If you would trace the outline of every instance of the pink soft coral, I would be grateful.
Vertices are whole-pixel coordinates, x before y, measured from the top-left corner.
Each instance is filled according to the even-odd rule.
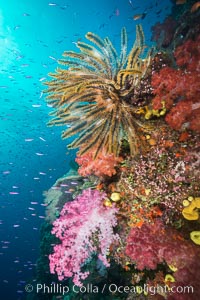
[[[53,228],[52,233],[61,240],[61,244],[54,246],[54,253],[49,256],[50,264],[50,272],[54,274],[57,273],[59,281],[72,276],[74,284],[81,286],[82,285],[81,280],[85,279],[89,274],[89,272],[81,272],[81,268],[89,258],[90,259],[92,254],[97,253],[99,258],[106,267],[110,266],[106,256],[109,248],[112,243],[118,239],[118,236],[113,232],[113,228],[117,223],[116,216],[117,208],[113,207],[105,207],[102,200],[106,197],[105,193],[95,190],[87,189],[73,201],[65,204],[58,219],[53,224]]]
[[[98,177],[107,175],[111,177],[112,175],[116,174],[116,166],[122,161],[122,157],[116,157],[113,153],[109,154],[104,152],[104,151],[100,152],[96,158],[95,159],[93,158],[94,154],[94,150],[89,152],[76,158],[76,162],[80,165],[78,172],[81,176],[85,176],[93,174],[94,175],[98,176]]]

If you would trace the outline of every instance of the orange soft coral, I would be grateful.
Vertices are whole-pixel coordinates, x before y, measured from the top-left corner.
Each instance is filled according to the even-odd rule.
[[[116,166],[123,160],[121,157],[117,157],[112,153],[113,154],[108,154],[103,151],[99,153],[95,159],[94,158],[94,150],[93,150],[89,152],[76,158],[76,162],[80,165],[78,172],[81,176],[85,176],[93,174],[93,175],[100,176],[104,176],[106,175],[111,177],[111,176],[116,174]]]

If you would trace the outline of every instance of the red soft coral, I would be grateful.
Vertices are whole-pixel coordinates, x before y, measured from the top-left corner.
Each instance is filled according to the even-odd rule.
[[[104,175],[111,176],[117,173],[115,167],[122,161],[122,157],[117,157],[112,153],[113,154],[108,154],[102,151],[102,152],[98,154],[98,155],[94,160],[94,151],[91,151],[87,153],[77,157],[76,161],[80,166],[78,172],[81,176],[85,176],[93,174],[99,177],[100,176],[106,176]]]
[[[126,254],[128,256],[136,263],[137,269],[142,270],[145,268],[152,269],[156,269],[157,265],[165,261],[169,265],[173,265],[180,269],[187,267],[188,264],[191,264],[196,256],[200,256],[200,249],[190,241],[184,239],[182,235],[174,228],[170,226],[166,227],[160,220],[156,220],[156,222],[151,224],[144,223],[141,228],[133,227],[131,230],[127,239]]]
[[[189,101],[181,101],[174,107],[171,110],[167,115],[165,119],[166,121],[172,128],[177,130],[181,129],[182,125],[182,124],[186,123],[189,118],[191,117],[192,109],[192,103]]]
[[[200,133],[200,123],[199,119],[200,113],[200,103],[199,99],[200,87],[200,48],[199,44],[200,40],[200,35],[195,41],[191,40],[186,41],[185,43],[177,48],[174,55],[177,63],[178,69],[174,69],[169,67],[165,67],[158,72],[153,74],[152,79],[152,86],[154,91],[155,97],[153,100],[153,108],[157,110],[162,109],[164,103],[168,113],[166,116],[166,122],[174,129],[179,130],[185,127],[196,131]]]
[[[179,297],[180,293],[173,292],[173,298],[170,296],[166,299],[189,299],[193,300],[200,298],[200,287],[199,283],[200,273],[200,248],[194,244],[189,240],[185,240],[178,230],[170,226],[166,227],[159,219],[153,224],[143,224],[141,228],[132,228],[127,239],[127,244],[125,252],[128,257],[136,264],[137,269],[142,270],[146,268],[151,269],[156,269],[158,264],[165,262],[169,265],[172,265],[178,269],[173,274],[176,280],[174,286],[180,287],[192,286],[194,294],[190,294],[191,298],[188,298],[188,293],[182,294],[183,298]]]
[[[152,77],[152,82],[151,82],[155,96],[153,100],[153,108],[157,110],[162,109],[162,101],[166,102],[165,103],[165,107],[169,110],[172,106],[174,101],[177,97],[177,92],[178,94],[177,88],[180,89],[179,85],[178,87],[176,82],[180,82],[181,73],[183,73],[179,70],[176,70],[169,67],[164,67],[166,68],[161,69],[159,73],[154,73]]]
[[[176,62],[179,67],[187,67],[187,70],[190,71],[199,71],[200,69],[200,34],[196,39],[195,41],[191,40],[187,40],[184,44],[178,47],[177,48],[174,54],[175,58],[176,58]]]

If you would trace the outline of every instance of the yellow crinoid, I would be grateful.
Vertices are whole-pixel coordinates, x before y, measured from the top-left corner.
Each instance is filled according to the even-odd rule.
[[[65,58],[57,61],[66,68],[57,68],[55,73],[48,74],[54,79],[45,83],[48,87],[47,92],[47,103],[56,109],[51,113],[54,117],[49,123],[49,125],[67,125],[67,129],[62,133],[62,138],[68,138],[76,134],[76,138],[68,146],[68,148],[79,148],[79,155],[87,152],[93,149],[95,152],[95,157],[103,148],[106,153],[113,153],[117,156],[119,155],[121,143],[123,139],[127,140],[130,146],[131,155],[135,155],[141,147],[142,143],[140,136],[143,131],[148,131],[151,126],[147,124],[147,121],[141,119],[137,112],[138,107],[137,103],[131,100],[136,89],[140,88],[141,81],[146,77],[147,71],[151,61],[152,50],[143,59],[145,46],[143,31],[141,25],[136,25],[136,40],[129,54],[127,56],[127,35],[125,27],[121,31],[121,52],[119,57],[109,38],[102,39],[93,33],[89,32],[85,35],[91,44],[80,41],[75,45],[80,49],[80,53],[69,51],[62,53]]]

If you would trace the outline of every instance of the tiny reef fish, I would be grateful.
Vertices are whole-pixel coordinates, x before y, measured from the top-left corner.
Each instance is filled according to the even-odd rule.
[[[192,7],[191,8],[191,13],[193,13],[199,9],[200,7],[200,1],[199,1],[195,3],[194,3]]]
[[[147,13],[145,12],[141,14],[137,14],[133,16],[134,21],[135,20],[144,19]]]

